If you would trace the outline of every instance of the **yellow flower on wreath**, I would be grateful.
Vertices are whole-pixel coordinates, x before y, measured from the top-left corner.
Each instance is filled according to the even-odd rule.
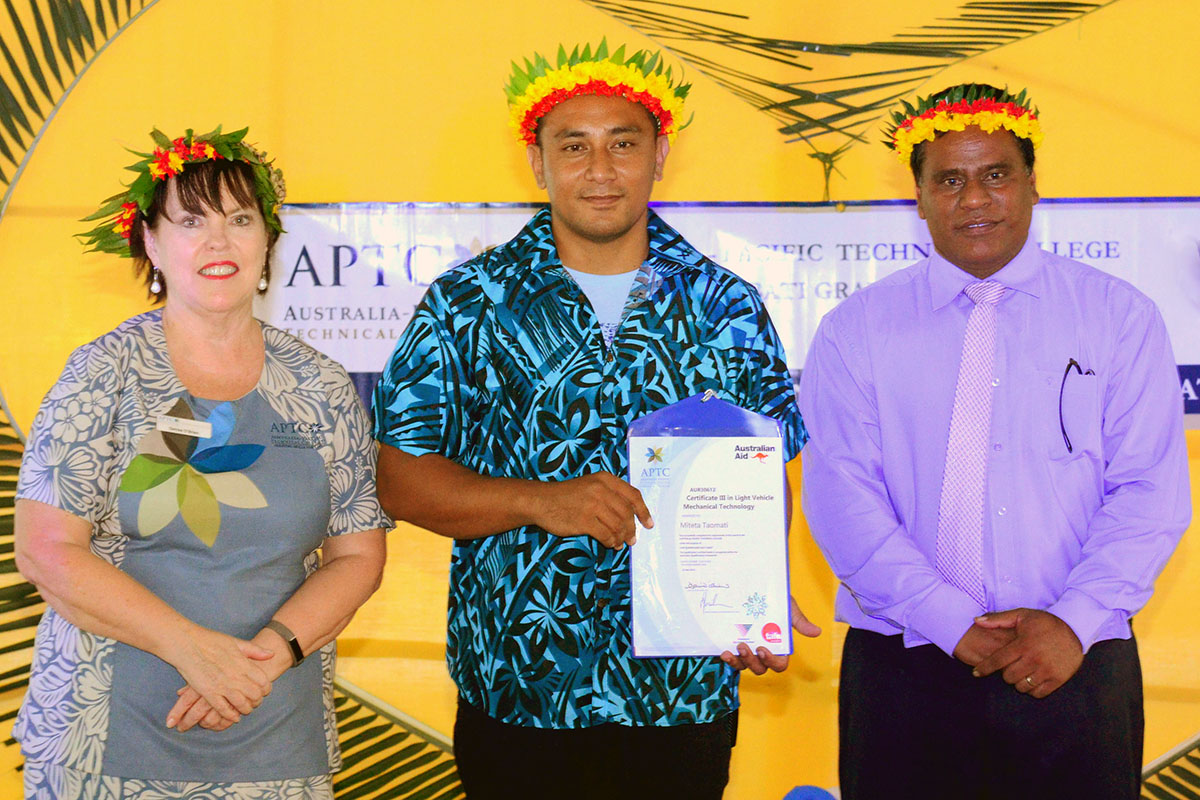
[[[569,54],[560,45],[556,68],[540,53],[525,61],[524,70],[514,62],[512,75],[505,89],[510,107],[510,125],[519,141],[529,144],[536,144],[536,130],[540,119],[559,103],[576,96],[589,94],[621,97],[644,106],[655,119],[659,132],[673,142],[677,133],[691,121],[683,122],[684,102],[691,84],[675,85],[670,68],[665,68],[660,54],[641,50],[626,59],[623,46],[610,56],[604,39],[593,53],[589,44],[581,50],[578,46]]]
[[[926,141],[932,141],[940,132],[961,131],[970,126],[976,126],[988,134],[1005,128],[1019,138],[1028,139],[1035,148],[1039,147],[1044,137],[1036,109],[1027,104],[1024,90],[1018,95],[981,84],[968,84],[921,99],[915,108],[904,101],[902,111],[893,112],[894,123],[886,133],[885,144],[894,149],[901,162],[908,162],[915,146]]]

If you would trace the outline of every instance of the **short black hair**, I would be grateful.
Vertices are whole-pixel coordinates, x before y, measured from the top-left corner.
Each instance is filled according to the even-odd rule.
[[[989,98],[1002,102],[1017,102],[1018,98],[1007,91],[989,84],[973,83],[965,83],[948,87],[929,96],[928,101],[934,104],[953,95],[960,98],[964,95],[979,98]],[[923,141],[914,145],[908,161],[915,181],[919,184],[925,159],[924,148],[927,143]],[[1009,134],[1015,137],[1028,173],[1033,171],[1035,159],[1034,146],[1030,139]],[[939,130],[934,136],[939,137],[945,133]]]

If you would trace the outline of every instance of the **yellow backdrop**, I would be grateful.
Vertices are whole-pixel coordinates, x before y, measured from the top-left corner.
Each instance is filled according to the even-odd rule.
[[[107,256],[83,255],[71,236],[83,227],[75,221],[116,190],[130,147],[145,148],[147,130],[251,126],[252,138],[276,157],[287,173],[290,202],[374,201],[526,201],[542,199],[507,128],[502,92],[510,58],[576,41],[628,42],[632,47],[671,47],[779,85],[925,65],[919,92],[970,79],[1029,89],[1041,109],[1048,140],[1039,152],[1039,187],[1044,197],[1199,195],[1200,73],[1193,4],[1159,0],[1117,0],[1064,24],[969,58],[892,60],[877,54],[830,55],[809,51],[796,56],[809,70],[665,34],[659,42],[626,25],[630,13],[662,11],[663,6],[636,2],[460,0],[439,4],[384,0],[209,0],[157,0],[99,54],[41,131],[0,219],[0,270],[5,286],[0,324],[0,390],[22,430],[72,348],[147,307],[125,264]],[[828,633],[816,642],[801,642],[789,673],[744,682],[745,711],[730,797],[779,797],[794,784],[836,784],[836,669],[841,631],[831,623],[833,580],[800,522],[792,537],[792,579],[801,601]],[[448,544],[426,533],[404,528],[392,537],[392,557],[383,589],[344,635],[344,675],[423,721],[449,732],[454,698],[441,658]],[[656,197],[662,200],[821,200],[825,187],[821,165],[804,142],[788,142],[777,121],[689,62],[694,123],[676,142]],[[1200,584],[1196,548],[1187,536],[1137,625],[1145,666],[1148,722],[1146,756],[1152,759],[1200,729],[1200,653],[1192,588]],[[952,0],[901,3],[872,0],[762,2],[715,0],[690,4],[744,16],[704,16],[706,23],[761,36],[821,43],[890,41],[963,10]],[[876,122],[839,157],[829,187],[834,200],[910,197],[911,181],[883,147]],[[826,152],[850,140],[832,135],[813,142]],[[34,30],[25,2],[14,2],[19,21]],[[11,20],[0,17],[0,35],[13,42]],[[11,180],[15,166],[0,159],[0,168]],[[1195,455],[1200,436],[1192,433],[1188,445]]]

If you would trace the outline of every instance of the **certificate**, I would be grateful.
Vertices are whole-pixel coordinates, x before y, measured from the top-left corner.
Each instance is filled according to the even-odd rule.
[[[637,540],[631,550],[633,602],[633,647],[635,657],[717,655],[744,642],[753,650],[761,646],[776,654],[792,653],[787,561],[785,453],[778,423],[706,394],[685,400],[635,421],[629,429],[630,483],[641,491],[654,520],[654,528],[637,527]]]

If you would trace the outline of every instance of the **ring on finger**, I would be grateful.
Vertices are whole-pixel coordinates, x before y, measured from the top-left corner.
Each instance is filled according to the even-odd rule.
[[[1033,680],[1031,675],[1027,675],[1024,680],[1030,688],[1035,688],[1036,686]]]

